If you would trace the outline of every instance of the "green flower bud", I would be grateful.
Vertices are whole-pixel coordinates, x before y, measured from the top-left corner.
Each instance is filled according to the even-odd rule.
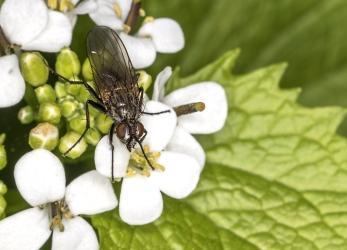
[[[60,52],[58,56],[56,61],[55,68],[57,73],[60,74],[68,79],[71,79],[79,75],[81,68],[80,62],[76,53],[72,51],[71,51],[69,47],[63,47]]]
[[[59,132],[56,126],[53,125],[49,123],[45,122],[46,123],[40,123],[34,128],[30,131],[29,138],[29,145],[30,145],[32,149],[45,149],[50,151],[54,149],[58,144],[59,138]]]
[[[0,180],[0,195],[5,195],[7,192],[7,188],[5,184],[4,185],[3,181]]]
[[[70,120],[69,123],[70,128],[74,131],[81,134],[85,131],[87,119],[86,121],[86,115],[84,114],[82,114]],[[90,115],[90,126],[91,128],[94,127],[94,117]]]
[[[82,68],[82,72],[83,78],[87,81],[92,81],[94,80],[93,77],[91,66],[88,58],[86,58],[83,64]]]
[[[51,85],[47,84],[45,84],[35,89],[36,96],[38,100],[39,103],[46,102],[54,102],[56,101],[56,97],[55,92]]]
[[[0,195],[0,220],[4,218],[5,218],[5,214],[4,211],[6,207],[7,204],[3,196]]]
[[[42,85],[46,82],[48,78],[49,72],[48,68],[45,65],[43,61],[44,60],[46,61],[39,52],[26,52],[22,54],[21,61],[21,69],[24,80],[30,84],[35,87]]]
[[[151,75],[147,74],[146,71],[142,70],[140,70],[136,72],[140,74],[140,75],[138,79],[138,84],[140,88],[142,86],[144,88],[144,92],[146,92],[146,91],[150,86],[152,82],[152,78]]]
[[[44,102],[40,104],[39,108],[38,117],[39,121],[48,122],[52,124],[58,124],[60,120],[61,114],[61,110],[58,104],[50,102]]]
[[[19,110],[18,114],[18,118],[19,120],[22,124],[26,124],[31,123],[34,119],[34,112],[32,107],[28,105],[28,106],[23,107]]]
[[[5,147],[2,145],[0,145],[0,170],[4,168],[6,166],[7,162],[7,157]]]
[[[95,146],[97,145],[101,138],[101,134],[95,127],[94,129],[90,129],[85,135],[84,137],[86,140],[88,144]]]
[[[113,120],[104,114],[100,114],[99,112],[99,114],[96,118],[95,124],[98,130],[102,132],[100,133],[107,134],[109,131],[110,127],[113,122]]]
[[[3,144],[6,138],[6,134],[5,133],[1,133],[3,134],[0,134],[0,145],[4,145]]]
[[[80,89],[80,92],[76,97],[77,100],[83,103],[86,103],[87,100],[92,99],[92,97],[88,90],[84,87]]]
[[[80,137],[81,135],[75,132],[70,132],[68,133],[60,139],[59,146],[59,151],[62,153],[64,153],[72,147],[77,141]],[[70,158],[73,159],[77,158],[82,154],[84,153],[88,146],[85,139],[83,137],[82,140],[66,155]]]
[[[81,84],[74,84],[66,83],[65,85],[65,89],[68,94],[75,96],[79,95],[80,92],[82,88],[83,88],[85,87]],[[76,80],[78,80],[77,78]]]
[[[56,95],[58,98],[62,98],[66,96],[67,94],[67,92],[65,88],[65,84],[60,82],[56,82],[55,85],[55,91]]]
[[[65,118],[69,118],[71,117],[76,113],[77,109],[77,102],[71,101],[69,100],[65,100],[60,104],[61,108],[62,116],[67,117]]]

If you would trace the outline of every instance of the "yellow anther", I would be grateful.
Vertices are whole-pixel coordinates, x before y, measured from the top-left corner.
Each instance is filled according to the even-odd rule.
[[[67,210],[69,211],[65,211],[64,213],[64,217],[65,217],[69,219],[75,218],[74,217],[74,215],[70,212],[72,211]]]
[[[119,19],[122,18],[122,12],[118,4],[117,3],[113,3],[113,7],[116,14]]]
[[[147,177],[151,176],[150,175],[150,173],[147,169],[143,169],[141,172],[141,174],[146,176]]]
[[[123,25],[123,29],[124,33],[129,34],[131,30],[131,27],[129,25],[123,24],[122,27]]]
[[[152,166],[156,169],[160,169],[163,173],[165,171],[165,167],[159,164],[155,164]]]
[[[42,204],[37,206],[40,210],[43,210],[46,206],[46,204]]]
[[[140,37],[142,38],[146,38],[152,40],[153,40],[152,36],[149,34],[141,34]]]
[[[154,22],[155,18],[154,20],[154,17],[150,16],[148,16],[143,20],[142,25],[143,25],[149,22]]]
[[[141,8],[140,7],[139,14],[142,18],[143,17],[146,15],[145,10]]]
[[[57,9],[58,1],[59,0],[47,0],[47,4],[48,8],[53,9],[53,10]]]
[[[56,217],[55,215],[53,219],[52,217],[51,226],[50,224],[50,229],[53,231],[56,226],[58,226],[60,232],[63,232],[64,231],[64,227],[62,223],[61,224],[62,219],[60,215],[56,215]]]
[[[129,167],[127,168],[126,177],[132,177],[136,175],[136,171],[132,169]]]
[[[66,12],[70,11],[74,9],[74,6],[70,0],[61,0],[59,8],[60,11],[65,13]]]

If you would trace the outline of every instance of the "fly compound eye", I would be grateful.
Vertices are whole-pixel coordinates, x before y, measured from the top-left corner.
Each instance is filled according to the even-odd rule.
[[[126,129],[127,131],[126,125],[125,123],[121,123],[117,125],[116,130],[116,134],[119,139],[124,139],[126,134]]]
[[[138,122],[137,123],[138,136],[141,137],[143,135],[144,131],[144,127],[142,123]]]

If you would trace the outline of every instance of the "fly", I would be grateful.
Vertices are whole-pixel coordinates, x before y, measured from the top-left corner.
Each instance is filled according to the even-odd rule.
[[[154,169],[144,152],[142,141],[146,138],[147,132],[143,125],[139,120],[142,114],[155,115],[171,112],[167,110],[155,113],[150,113],[144,112],[143,95],[143,87],[138,87],[138,80],[139,74],[135,73],[135,69],[133,67],[125,47],[116,32],[109,28],[104,26],[95,26],[88,34],[86,40],[86,46],[88,58],[90,62],[95,83],[97,89],[93,89],[87,82],[81,81],[71,81],[56,72],[47,65],[46,66],[56,75],[71,84],[83,84],[96,101],[91,100],[87,100],[86,105],[86,129],[73,146],[62,155],[65,156],[79,143],[90,127],[89,110],[88,105],[90,105],[99,111],[109,116],[113,121],[108,133],[109,141],[112,152],[112,163],[111,170],[112,182],[114,182],[113,169],[114,156],[113,135],[114,131],[117,137],[127,148],[130,152],[138,143],[150,167]]]

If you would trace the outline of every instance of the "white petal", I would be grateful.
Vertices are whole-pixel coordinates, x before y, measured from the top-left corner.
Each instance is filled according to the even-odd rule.
[[[22,50],[38,50],[46,52],[59,52],[62,47],[70,45],[72,36],[72,25],[69,20],[67,16],[60,12],[50,10],[48,13],[49,15],[48,23],[46,27],[40,35],[34,40],[28,43],[22,45]]]
[[[87,14],[96,10],[98,6],[96,2],[93,0],[82,0],[84,1],[80,1],[79,4],[69,13],[72,13],[80,15]]]
[[[96,2],[98,5],[95,11],[89,13],[90,18],[98,25],[101,26],[106,26],[114,30],[123,30],[123,21],[117,17],[111,2],[107,1],[100,1],[100,0]]]
[[[141,225],[149,223],[157,219],[161,215],[163,208],[163,203],[162,196],[157,186],[152,182],[150,178],[139,175],[135,175],[137,176],[123,178],[122,188],[121,189],[119,210],[121,219],[125,222],[131,225]]]
[[[23,197],[31,206],[35,206],[59,200],[63,198],[65,193],[65,174],[63,166],[59,159],[49,151],[42,149],[36,149],[22,156],[16,164],[14,172],[14,177],[19,191]]]
[[[21,101],[24,95],[25,91],[25,84],[19,68],[19,63],[16,55],[9,55],[0,57],[0,77],[1,81],[0,82],[0,108],[4,107],[8,107],[16,104]]]
[[[152,22],[148,22],[143,25],[138,31],[138,35],[146,35],[148,34],[152,36],[152,40],[155,46],[157,52],[168,53],[174,53],[180,50],[184,47],[184,35],[182,30],[179,24],[175,20],[167,18],[158,18]]]
[[[33,0],[6,0],[1,7],[0,22],[6,36],[10,42],[15,44],[22,45],[30,42],[38,36],[45,28],[48,22],[48,11],[47,7],[43,1]]]
[[[197,140],[189,133],[185,130],[179,126],[176,126],[174,133],[165,149],[167,151],[171,151],[190,155],[194,157],[198,162],[202,171],[203,168],[205,163],[205,153],[203,149]]]
[[[171,111],[166,113],[155,115],[149,115],[143,114],[140,120],[143,124],[148,133],[142,144],[145,145],[149,145],[152,152],[156,151],[160,151],[165,148],[169,141],[174,131],[177,121],[177,117],[175,112],[169,107],[159,102],[153,101],[148,101],[146,104],[145,112],[154,113],[169,110]]]
[[[53,233],[52,245],[52,249],[55,250],[95,250],[99,249],[98,241],[95,233],[92,227],[85,220],[78,216],[77,216],[72,219],[68,219],[64,218],[62,222],[64,226],[64,232],[60,232],[56,227]]]
[[[68,18],[70,22],[72,27],[74,27],[77,21],[77,15],[73,13],[69,12],[65,13],[64,13],[67,18]]]
[[[134,0],[111,0],[111,2],[117,3],[119,6],[122,12],[122,16],[121,18],[123,22],[125,22],[129,13],[129,12],[131,8],[132,2]]]
[[[20,250],[33,249],[39,249],[47,240],[51,234],[49,218],[49,216],[46,210],[40,210],[37,208],[30,208],[15,214],[0,221],[0,249],[5,250],[22,249]]]
[[[201,83],[195,84],[177,90],[172,92],[164,98],[163,102],[171,107],[174,107],[195,102],[205,102],[205,110],[201,112],[185,115],[178,117],[178,124],[190,133],[195,133],[204,134],[213,133],[219,130],[223,127],[227,117],[228,106],[225,91],[219,84],[212,82],[205,82]]]
[[[164,151],[166,152],[161,152],[161,156],[157,161],[157,163],[165,167],[165,171],[156,170],[151,173],[151,177],[158,183],[160,190],[169,196],[179,199],[187,196],[195,189],[198,182],[201,168],[196,159],[189,155],[179,153]]]
[[[111,160],[112,158],[111,151],[111,147],[108,140],[108,135],[105,135],[99,142],[96,148],[95,153],[95,165],[98,172],[102,175],[111,178],[111,168],[112,164]],[[115,134],[113,135],[114,155],[114,168],[113,170],[115,178],[120,178],[125,176],[128,163],[130,158],[130,154],[126,147],[119,140]]]
[[[91,215],[104,212],[112,209],[116,207],[118,203],[117,199],[110,181],[107,177],[101,175],[95,170],[86,173],[80,176],[74,180],[67,186],[65,196],[65,200],[68,205],[70,210],[72,214],[77,215],[82,214]]]
[[[149,39],[145,38],[139,38],[131,36],[128,35],[122,32],[119,35],[125,46],[134,68],[136,68],[136,69],[149,67],[155,60],[156,56],[156,50],[153,43]]]
[[[165,88],[164,88],[166,83],[170,77],[172,73],[172,71],[171,67],[165,67],[163,71],[162,71],[158,74],[154,84],[153,94],[152,96],[152,100],[156,101],[160,101],[164,98],[165,92]]]

